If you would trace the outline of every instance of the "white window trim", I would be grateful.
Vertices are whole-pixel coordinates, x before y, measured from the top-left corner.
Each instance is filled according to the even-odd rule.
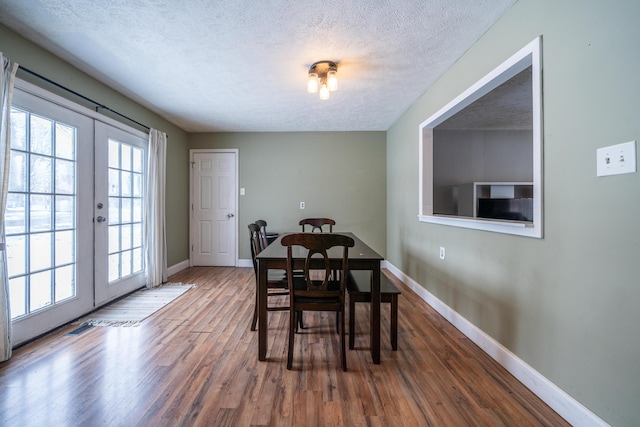
[[[543,238],[543,201],[542,194],[543,182],[542,159],[543,151],[542,132],[543,128],[542,117],[542,78],[541,37],[538,37],[517,52],[422,123],[419,127],[419,194],[418,219],[422,222],[452,226],[539,238]],[[423,137],[425,131],[434,128],[481,97],[525,69],[532,65],[533,105],[533,194],[534,204],[533,209],[534,217],[532,225],[528,224],[495,220],[485,220],[433,214],[433,202],[426,210],[424,203],[426,201],[424,184],[425,174],[433,172],[432,155],[428,168],[425,164],[424,155],[432,151],[432,140],[425,141]]]

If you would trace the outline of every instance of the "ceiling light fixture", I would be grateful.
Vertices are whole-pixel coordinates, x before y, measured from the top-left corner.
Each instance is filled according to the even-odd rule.
[[[310,93],[319,93],[320,99],[325,100],[329,98],[330,92],[337,90],[338,85],[337,82],[337,66],[335,62],[329,61],[319,61],[311,65],[308,74],[307,91]]]

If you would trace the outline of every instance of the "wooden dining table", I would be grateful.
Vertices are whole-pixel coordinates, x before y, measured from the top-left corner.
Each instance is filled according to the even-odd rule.
[[[349,248],[348,264],[349,270],[372,270],[370,322],[370,348],[372,359],[375,364],[380,364],[380,268],[383,257],[361,240],[354,234],[350,232],[339,232],[335,234],[346,235],[354,239],[354,247]],[[268,344],[267,293],[267,272],[271,269],[286,269],[287,259],[287,248],[280,243],[283,236],[290,233],[281,233],[277,239],[256,256],[258,267],[258,332],[259,336],[258,349],[258,357],[260,361],[266,360]],[[294,247],[293,256],[293,269],[302,269],[307,252],[303,247]],[[341,248],[333,248],[328,251],[329,258],[337,263],[341,261],[342,253]]]

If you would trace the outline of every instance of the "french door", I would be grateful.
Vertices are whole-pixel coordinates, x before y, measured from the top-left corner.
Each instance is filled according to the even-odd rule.
[[[91,111],[69,108],[68,102],[22,82],[14,92],[11,114],[11,165],[5,220],[10,298],[14,346],[88,313],[96,306],[143,285],[144,275],[142,232],[143,220],[144,169],[146,162],[146,140],[139,134],[127,132],[96,120]],[[23,91],[22,86],[32,89]]]
[[[96,306],[106,302],[137,288],[144,286],[145,282],[143,237],[144,227],[144,193],[145,173],[148,143],[145,139],[101,122],[96,122],[95,171],[94,229],[95,237],[95,294]]]

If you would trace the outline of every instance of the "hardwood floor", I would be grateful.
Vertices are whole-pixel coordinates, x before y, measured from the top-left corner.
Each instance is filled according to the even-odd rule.
[[[171,281],[198,285],[137,327],[96,327],[76,337],[64,334],[78,327],[69,325],[14,351],[13,359],[0,364],[0,424],[4,426],[193,426],[315,426],[332,425],[355,426],[568,426],[565,421],[394,277],[394,282],[400,288],[398,350],[393,352],[389,340],[389,306],[382,304],[381,365],[372,364],[368,348],[368,304],[356,304],[356,349],[347,351],[348,372],[341,371],[334,313],[305,313],[306,329],[296,335],[293,371],[286,370],[288,312],[270,312],[268,361],[258,362],[257,333],[250,331],[255,285],[252,268],[195,267],[171,277]]]

